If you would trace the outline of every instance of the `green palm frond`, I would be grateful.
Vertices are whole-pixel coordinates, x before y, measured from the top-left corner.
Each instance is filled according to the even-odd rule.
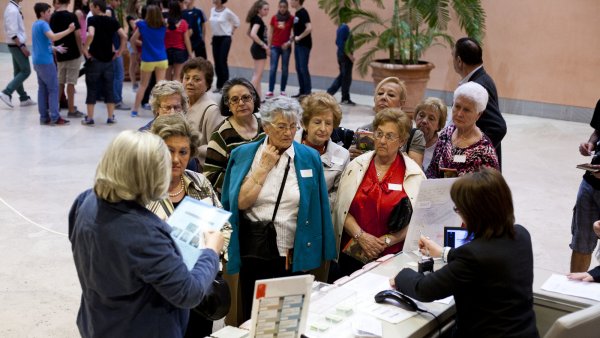
[[[386,52],[391,63],[416,64],[427,49],[434,45],[453,45],[453,38],[445,33],[450,19],[450,6],[455,11],[460,27],[471,37],[481,41],[485,31],[485,13],[481,4],[481,0],[393,0],[393,8],[388,18],[382,18],[380,12],[369,11],[361,9],[361,0],[319,0],[319,6],[337,23],[341,15],[354,23],[351,31],[352,43],[346,43],[346,50],[351,51],[362,47],[369,46],[368,50],[359,58],[357,65],[360,73],[364,76],[368,70],[369,63],[373,61],[378,52]],[[371,0],[379,9],[386,9],[382,0]]]

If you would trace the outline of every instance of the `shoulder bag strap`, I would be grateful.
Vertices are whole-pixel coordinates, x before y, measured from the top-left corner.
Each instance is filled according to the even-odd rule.
[[[291,157],[288,157],[288,160],[284,175],[279,193],[277,199],[275,207],[272,218],[273,223],[274,222],[276,215],[280,202],[284,188],[290,167],[290,165]]]
[[[413,138],[417,128],[411,128],[411,130],[409,134],[409,137],[406,144],[406,154],[408,154],[410,147]]]
[[[213,106],[216,106],[216,104],[211,104],[207,106],[203,112],[200,120],[200,126],[204,125],[203,124],[203,120],[204,122],[205,115],[208,109]],[[210,135],[209,138],[210,140]]]

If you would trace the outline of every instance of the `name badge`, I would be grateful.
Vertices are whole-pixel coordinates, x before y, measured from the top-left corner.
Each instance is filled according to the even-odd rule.
[[[306,178],[314,177],[313,176],[312,169],[302,169],[304,170],[300,170],[301,177]]]
[[[338,157],[334,156],[333,155],[331,163],[332,162],[334,164],[338,165],[342,165],[344,161],[341,157]]]
[[[453,162],[460,163],[465,163],[466,161],[466,155],[462,154],[463,155],[454,155],[453,160]]]
[[[402,191],[402,184],[398,184],[390,183],[388,185],[388,189],[392,191]]]

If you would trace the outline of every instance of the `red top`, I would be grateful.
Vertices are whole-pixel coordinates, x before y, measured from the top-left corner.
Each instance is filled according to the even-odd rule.
[[[406,168],[404,160],[401,155],[397,155],[394,161],[381,182],[378,182],[374,160],[372,160],[366,173],[355,195],[350,207],[349,212],[356,220],[362,230],[376,237],[380,237],[388,233],[388,221],[393,208],[399,203],[402,198],[407,196],[403,186],[403,182]],[[400,242],[385,249],[381,256],[392,253],[396,253],[402,250],[404,242]],[[351,238],[344,232],[342,249]]]
[[[277,15],[274,15],[271,20],[270,24],[273,28],[273,34],[272,38],[271,45],[277,47],[281,47],[285,42],[289,41],[291,35],[291,31],[293,26],[294,16],[290,14],[287,21],[281,21],[281,22],[277,20]]]
[[[165,47],[166,49],[170,48],[174,48],[183,50],[187,50],[184,41],[184,35],[188,28],[188,23],[184,20],[182,18],[174,30],[167,29],[165,36]]]

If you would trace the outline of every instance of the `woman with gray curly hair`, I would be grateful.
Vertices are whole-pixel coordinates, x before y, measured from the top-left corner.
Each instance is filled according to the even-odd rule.
[[[453,123],[441,131],[429,166],[426,171],[426,177],[433,178],[454,177],[477,171],[480,167],[489,167],[500,170],[497,154],[491,141],[476,125],[477,120],[481,117],[486,107],[488,99],[488,92],[483,86],[474,82],[467,82],[456,89],[454,93],[454,103],[452,109],[452,119]]]
[[[180,113],[187,114],[189,107],[189,102],[187,94],[181,82],[175,81],[168,81],[164,80],[157,83],[152,89],[149,102],[151,106],[154,117],[154,119],[139,129],[141,131],[150,129],[154,121],[158,116],[176,113]]]
[[[151,132],[163,139],[170,153],[172,167],[167,197],[163,199],[149,203],[146,207],[160,218],[166,221],[174,211],[179,204],[186,196],[209,203],[218,208],[223,208],[217,195],[209,181],[202,174],[189,170],[185,170],[191,158],[197,155],[200,140],[198,132],[194,130],[182,114],[175,113],[167,115],[161,115],[156,118],[151,128]],[[212,331],[212,321],[205,319],[197,312],[192,310],[185,335],[202,337],[210,335]],[[224,253],[231,233],[231,225],[227,222],[221,232],[225,240]]]
[[[244,320],[250,318],[255,280],[303,274],[336,257],[334,234],[331,221],[327,187],[324,176],[322,163],[317,151],[293,140],[299,125],[300,106],[296,100],[282,96],[266,101],[261,107],[262,125],[267,135],[265,139],[240,146],[231,153],[222,190],[222,200],[224,208],[232,212],[230,220],[233,230],[228,251],[229,257],[227,272],[231,274],[239,272]]]

